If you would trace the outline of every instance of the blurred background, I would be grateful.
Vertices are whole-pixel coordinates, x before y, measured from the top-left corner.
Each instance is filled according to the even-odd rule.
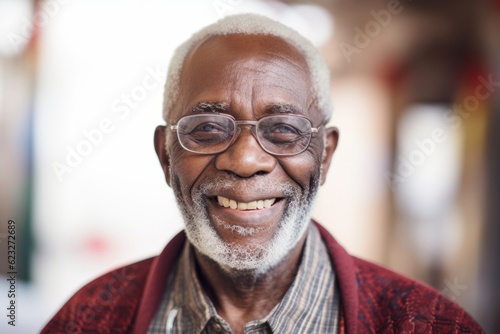
[[[227,15],[253,11],[273,18],[298,30],[321,50],[331,70],[331,88],[335,109],[331,124],[340,128],[340,142],[327,179],[316,203],[314,215],[350,253],[378,263],[428,283],[464,307],[490,333],[500,333],[500,242],[499,178],[500,163],[500,1],[345,0],[291,1],[223,0],[176,1],[144,0],[0,0],[0,186],[1,308],[8,306],[7,255],[8,220],[16,222],[16,328],[10,327],[2,314],[1,333],[36,333],[78,288],[97,276],[119,266],[158,254],[171,237],[183,228],[170,188],[166,185],[152,144],[155,126],[162,123],[162,91],[168,63],[175,48],[198,29]]]

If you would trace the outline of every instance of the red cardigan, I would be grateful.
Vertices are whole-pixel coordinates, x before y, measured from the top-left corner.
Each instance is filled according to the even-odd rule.
[[[461,308],[433,289],[429,287],[376,265],[349,255],[322,226],[316,223],[322,237],[329,251],[340,292],[341,312],[340,328],[342,333],[484,333],[480,326]],[[63,306],[42,331],[42,333],[140,333],[146,333],[162,297],[168,276],[181,251],[186,239],[185,234],[181,232],[171,240],[159,256],[138,262],[113,271],[100,277],[83,287]]]

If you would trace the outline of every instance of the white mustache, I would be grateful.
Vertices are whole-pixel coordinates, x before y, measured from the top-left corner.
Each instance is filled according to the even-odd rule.
[[[284,194],[286,196],[291,196],[299,192],[296,186],[289,182],[277,182],[274,180],[270,180],[261,178],[257,179],[237,179],[230,177],[224,177],[220,176],[216,178],[203,183],[196,192],[200,192],[202,194],[211,193],[215,193],[237,189],[252,193],[257,192],[280,193]]]

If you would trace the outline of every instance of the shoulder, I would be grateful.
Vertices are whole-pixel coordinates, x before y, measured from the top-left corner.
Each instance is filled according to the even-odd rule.
[[[140,300],[147,276],[154,258],[150,258],[112,271],[99,277],[86,285],[73,295],[44,328],[42,333],[71,332],[78,328],[83,328],[100,333],[125,332],[130,326]]]
[[[432,333],[436,332],[453,333],[485,333],[478,324],[459,306],[434,289],[421,283],[377,265],[354,257],[355,271],[359,294],[359,308],[358,317],[360,329],[371,330],[378,332],[405,332]]]

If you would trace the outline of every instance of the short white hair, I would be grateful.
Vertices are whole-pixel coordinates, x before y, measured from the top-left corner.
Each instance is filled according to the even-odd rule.
[[[311,42],[291,28],[273,20],[263,16],[255,14],[239,14],[226,17],[204,28],[193,35],[176,49],[171,60],[165,85],[163,115],[164,119],[168,122],[167,118],[173,107],[179,95],[179,85],[182,68],[185,60],[190,51],[202,41],[208,37],[216,36],[237,34],[252,35],[269,35],[278,37],[284,40],[293,46],[301,53],[305,60],[312,80],[312,91],[315,96],[317,106],[324,115],[326,123],[329,120],[332,113],[332,106],[330,94],[329,70],[324,60],[317,49],[313,46]]]

